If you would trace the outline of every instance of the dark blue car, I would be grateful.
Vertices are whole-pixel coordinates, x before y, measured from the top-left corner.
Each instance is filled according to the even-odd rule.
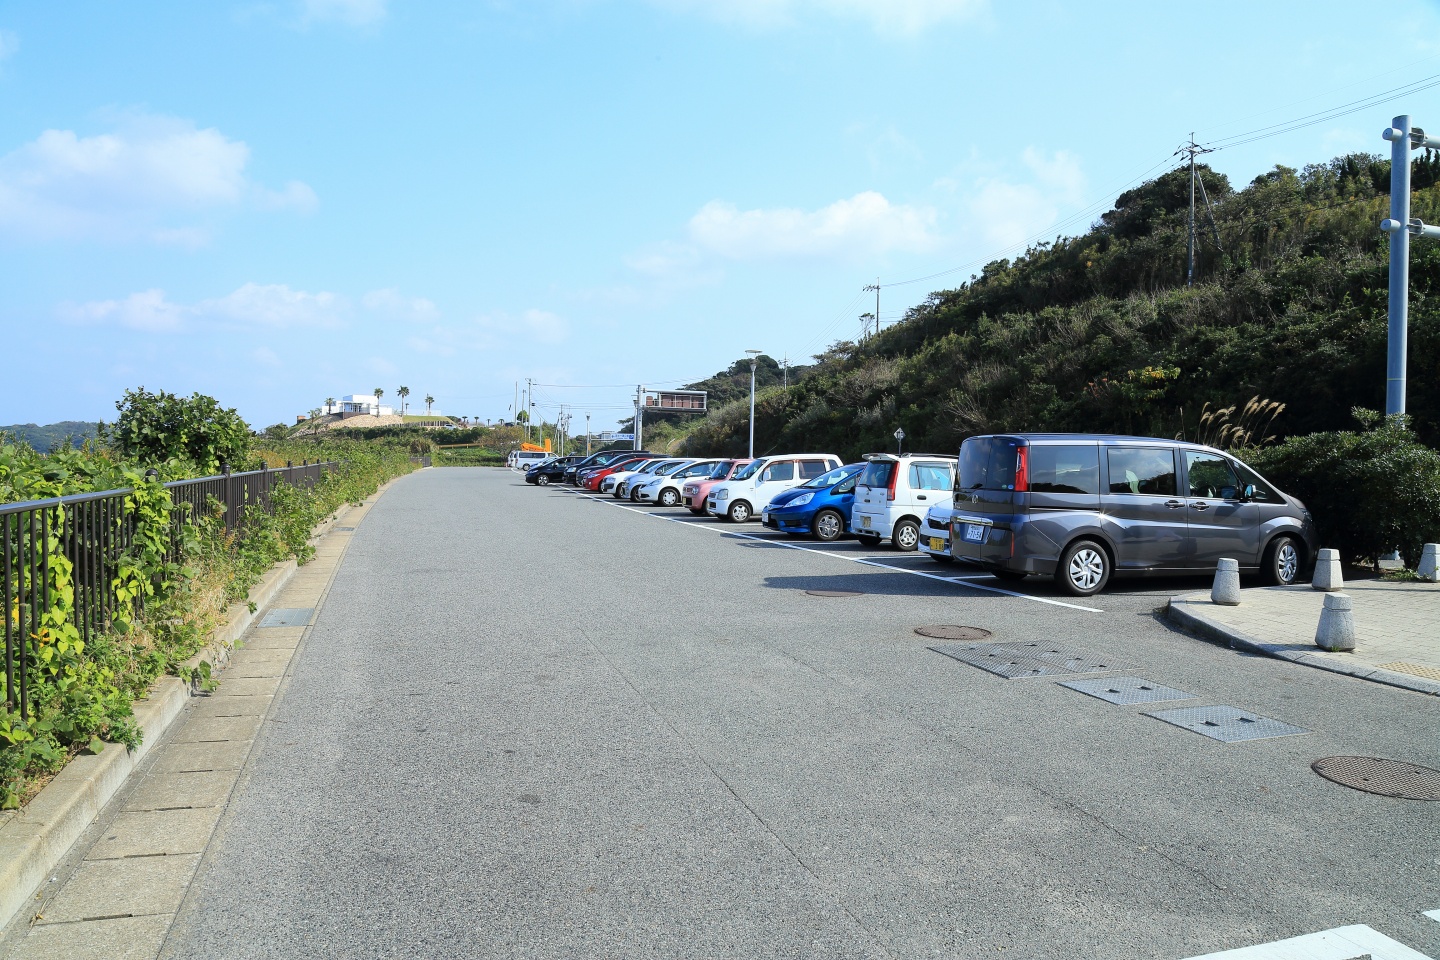
[[[791,534],[808,534],[826,542],[835,540],[845,533],[849,523],[857,477],[866,465],[862,463],[842,466],[776,496],[762,515],[764,526]]]

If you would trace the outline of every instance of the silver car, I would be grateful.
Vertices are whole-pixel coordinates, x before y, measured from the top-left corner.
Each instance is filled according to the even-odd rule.
[[[1220,558],[1236,558],[1242,572],[1258,573],[1270,584],[1294,584],[1313,561],[1318,547],[1313,519],[1302,502],[1283,493],[1242,462],[1222,450],[1190,443],[1150,438],[1064,434],[983,435],[965,440],[960,449],[949,547],[955,559],[987,568],[1005,580],[1034,575],[1054,576],[1064,591],[1079,597],[1098,593],[1113,575],[1175,574],[1213,572]]]

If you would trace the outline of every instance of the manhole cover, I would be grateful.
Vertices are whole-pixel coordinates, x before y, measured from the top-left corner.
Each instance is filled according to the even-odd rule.
[[[924,637],[948,640],[975,641],[988,639],[992,635],[991,631],[978,627],[954,625],[932,625],[915,628],[914,633]]]
[[[1440,771],[1405,762],[1381,758],[1338,756],[1317,760],[1312,765],[1312,770],[1327,780],[1365,792],[1394,798],[1433,801],[1440,800]]]
[[[313,615],[315,608],[282,608],[269,610],[259,624],[259,628],[296,627],[308,626]]]
[[[1193,699],[1192,695],[1180,690],[1155,683],[1144,678],[1132,677],[1108,677],[1110,678],[1060,681],[1060,685],[1117,705],[1129,705]]]
[[[863,593],[859,591],[831,590],[806,590],[805,593],[811,596],[822,597],[841,598],[859,596]]]
[[[1146,715],[1219,741],[1230,743],[1306,734],[1310,731],[1284,722],[1261,716],[1226,705],[1178,708],[1148,713]]]

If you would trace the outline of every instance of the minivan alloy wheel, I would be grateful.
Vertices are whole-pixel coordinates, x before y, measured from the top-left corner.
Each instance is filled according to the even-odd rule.
[[[1266,551],[1264,564],[1262,568],[1265,581],[1271,585],[1289,586],[1297,581],[1300,572],[1301,558],[1300,548],[1293,537],[1282,536],[1270,544]]]
[[[1082,597],[1096,594],[1104,587],[1110,577],[1110,561],[1108,555],[1099,543],[1089,540],[1079,540],[1066,550],[1056,571],[1060,586],[1069,594]]]

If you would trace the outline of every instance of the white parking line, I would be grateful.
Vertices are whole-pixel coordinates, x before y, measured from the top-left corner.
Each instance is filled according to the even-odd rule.
[[[833,557],[855,563],[957,585],[969,588],[1081,611],[1101,613],[1101,609],[1021,593],[996,587],[969,582],[987,576],[982,574],[971,576],[944,576],[894,566],[871,559],[849,556],[830,551],[727,529],[686,519],[658,514],[586,493],[577,493],[583,498],[658,519],[679,524],[691,529],[710,530],[731,536],[804,552]]]

